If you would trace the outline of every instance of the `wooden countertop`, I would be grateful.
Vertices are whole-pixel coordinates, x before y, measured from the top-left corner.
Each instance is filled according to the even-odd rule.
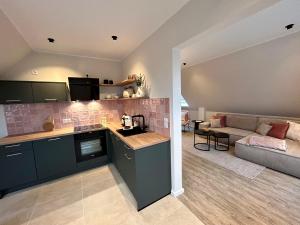
[[[109,129],[122,140],[130,147],[135,150],[150,146],[164,142],[169,141],[169,138],[163,136],[157,133],[153,132],[149,132],[128,137],[125,137],[118,133],[116,130],[122,127],[116,123],[110,123],[105,127],[97,130]],[[57,129],[50,132],[40,132],[21,135],[11,136],[0,138],[0,145],[9,145],[18,143],[23,142],[32,141],[63,136],[75,134],[81,132],[75,132],[73,128],[65,128],[63,129]]]
[[[106,126],[109,128],[109,129],[130,147],[135,150],[141,149],[142,148],[151,146],[157,144],[169,141],[171,139],[154,132],[149,132],[141,134],[125,137],[117,132],[116,130],[122,128],[121,125],[120,125],[116,123],[111,123]]]

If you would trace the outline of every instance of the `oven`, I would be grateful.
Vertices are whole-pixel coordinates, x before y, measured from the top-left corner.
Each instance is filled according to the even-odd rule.
[[[103,156],[107,154],[106,139],[106,132],[104,131],[85,131],[87,132],[79,133],[74,135],[75,145],[76,156],[77,162],[81,162],[84,161]]]

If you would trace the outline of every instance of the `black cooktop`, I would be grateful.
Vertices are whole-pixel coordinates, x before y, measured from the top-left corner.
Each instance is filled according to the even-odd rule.
[[[74,127],[74,131],[77,132],[84,131],[88,131],[95,130],[99,129],[103,127],[101,124],[94,124],[90,125],[78,126]]]

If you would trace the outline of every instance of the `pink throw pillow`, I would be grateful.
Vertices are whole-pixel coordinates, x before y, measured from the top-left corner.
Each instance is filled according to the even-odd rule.
[[[270,131],[269,131],[267,135],[273,137],[280,139],[285,139],[289,126],[289,123],[272,123],[270,124],[272,127]]]
[[[226,127],[226,116],[224,115],[216,115],[211,117],[213,118],[211,119],[220,119],[221,127]]]

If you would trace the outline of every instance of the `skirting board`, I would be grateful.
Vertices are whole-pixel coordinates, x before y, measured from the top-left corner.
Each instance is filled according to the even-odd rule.
[[[182,188],[176,191],[171,190],[173,191],[171,191],[171,195],[174,197],[177,197],[184,193],[184,188]]]

